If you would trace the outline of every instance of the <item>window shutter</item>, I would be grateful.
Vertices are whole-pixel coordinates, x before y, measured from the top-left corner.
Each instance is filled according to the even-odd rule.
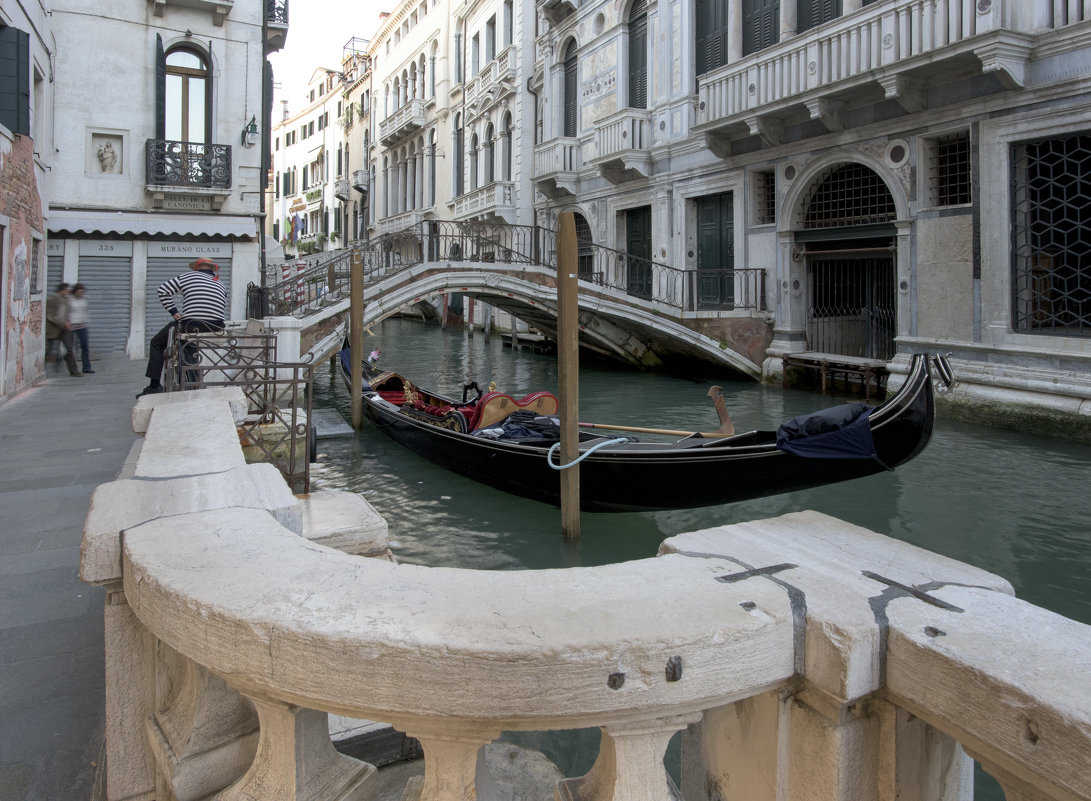
[[[0,27],[0,123],[7,127],[13,134],[30,135],[29,33],[13,27]]]
[[[697,29],[698,29],[696,58],[697,56],[696,74],[701,75],[726,64],[727,60],[727,24],[728,16],[727,0],[699,0],[696,10]]]
[[[576,47],[574,43],[567,48],[564,64],[564,129],[563,136],[568,137],[577,137],[578,115],[578,72]]]
[[[165,140],[166,96],[166,61],[161,34],[156,34],[156,51],[155,55],[156,63],[156,139]]]
[[[775,44],[778,40],[779,16],[779,0],[745,0],[743,11],[743,44],[744,54],[748,55]],[[802,31],[802,6],[810,2],[810,0],[799,0],[800,22]],[[797,0],[786,0],[791,3]]]
[[[646,0],[636,0],[630,13],[629,28],[629,107],[636,109],[647,109],[647,27]]]

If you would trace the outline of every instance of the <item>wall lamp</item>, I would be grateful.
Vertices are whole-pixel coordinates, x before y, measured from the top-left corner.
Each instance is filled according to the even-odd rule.
[[[251,147],[257,144],[258,138],[258,127],[256,121],[256,116],[252,116],[251,120],[247,124],[242,131],[241,137],[243,146]]]

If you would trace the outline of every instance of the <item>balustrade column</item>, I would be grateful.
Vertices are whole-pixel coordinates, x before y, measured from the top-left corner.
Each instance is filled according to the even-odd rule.
[[[255,696],[247,696],[256,709],[260,723],[260,734],[256,753],[247,772],[234,784],[219,794],[217,801],[325,801],[330,798],[339,801],[363,801],[374,793],[368,782],[377,774],[375,766],[338,753],[330,740],[327,713]]]
[[[449,720],[445,726],[438,719],[434,725],[430,722],[400,727],[407,734],[420,741],[425,761],[425,772],[418,801],[465,801],[476,798],[476,778],[481,748],[499,737],[501,730],[486,724],[472,724],[466,721]]]
[[[582,777],[567,779],[562,782],[569,798],[575,801],[670,801],[671,795],[663,762],[667,746],[676,732],[700,720],[700,712],[693,715],[602,726],[599,753],[590,771]],[[564,796],[558,790],[558,797]]]
[[[878,762],[878,799],[884,801],[958,801],[972,794],[973,780],[973,761],[958,742],[918,717],[885,701],[875,700],[880,723],[880,744]],[[1007,794],[1008,801],[1016,801],[1016,796]]]

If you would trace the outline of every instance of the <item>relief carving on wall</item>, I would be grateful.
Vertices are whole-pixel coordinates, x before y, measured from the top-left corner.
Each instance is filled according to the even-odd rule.
[[[99,133],[93,132],[91,136],[90,148],[87,154],[86,169],[89,174],[115,175],[124,173],[123,162],[123,136],[116,134]]]

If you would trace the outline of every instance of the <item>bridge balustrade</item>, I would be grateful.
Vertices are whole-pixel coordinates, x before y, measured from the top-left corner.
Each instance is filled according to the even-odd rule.
[[[146,435],[131,477],[97,489],[85,531],[81,577],[107,587],[107,798],[248,799],[370,799],[376,783],[375,767],[336,752],[329,736],[329,713],[386,722],[422,743],[425,775],[406,787],[405,801],[503,801],[503,783],[490,776],[479,749],[506,731],[599,728],[601,739],[596,763],[585,776],[564,778],[553,792],[571,801],[665,801],[673,795],[663,755],[680,732],[678,792],[689,801],[737,797],[948,800],[972,796],[969,750],[1015,799],[1091,799],[1086,757],[1091,750],[1091,628],[1021,602],[1001,577],[810,511],[683,534],[665,540],[657,556],[614,565],[519,571],[432,568],[341,553],[307,540],[296,497],[272,474],[242,462],[231,401],[206,390],[138,402]]]
[[[266,288],[271,310],[280,315],[306,316],[347,297],[349,289],[349,270],[353,253],[359,253],[364,266],[365,288],[425,262],[446,270],[460,270],[467,261],[477,270],[482,262],[495,264],[497,269],[535,265],[556,272],[556,232],[541,227],[462,222],[431,221],[340,250],[296,275],[286,275]],[[585,291],[602,291],[652,303],[676,313],[710,311],[767,311],[765,268],[734,267],[682,270],[635,255],[583,241],[578,245],[578,274],[588,285]],[[536,273],[527,273],[528,280],[546,280]]]

